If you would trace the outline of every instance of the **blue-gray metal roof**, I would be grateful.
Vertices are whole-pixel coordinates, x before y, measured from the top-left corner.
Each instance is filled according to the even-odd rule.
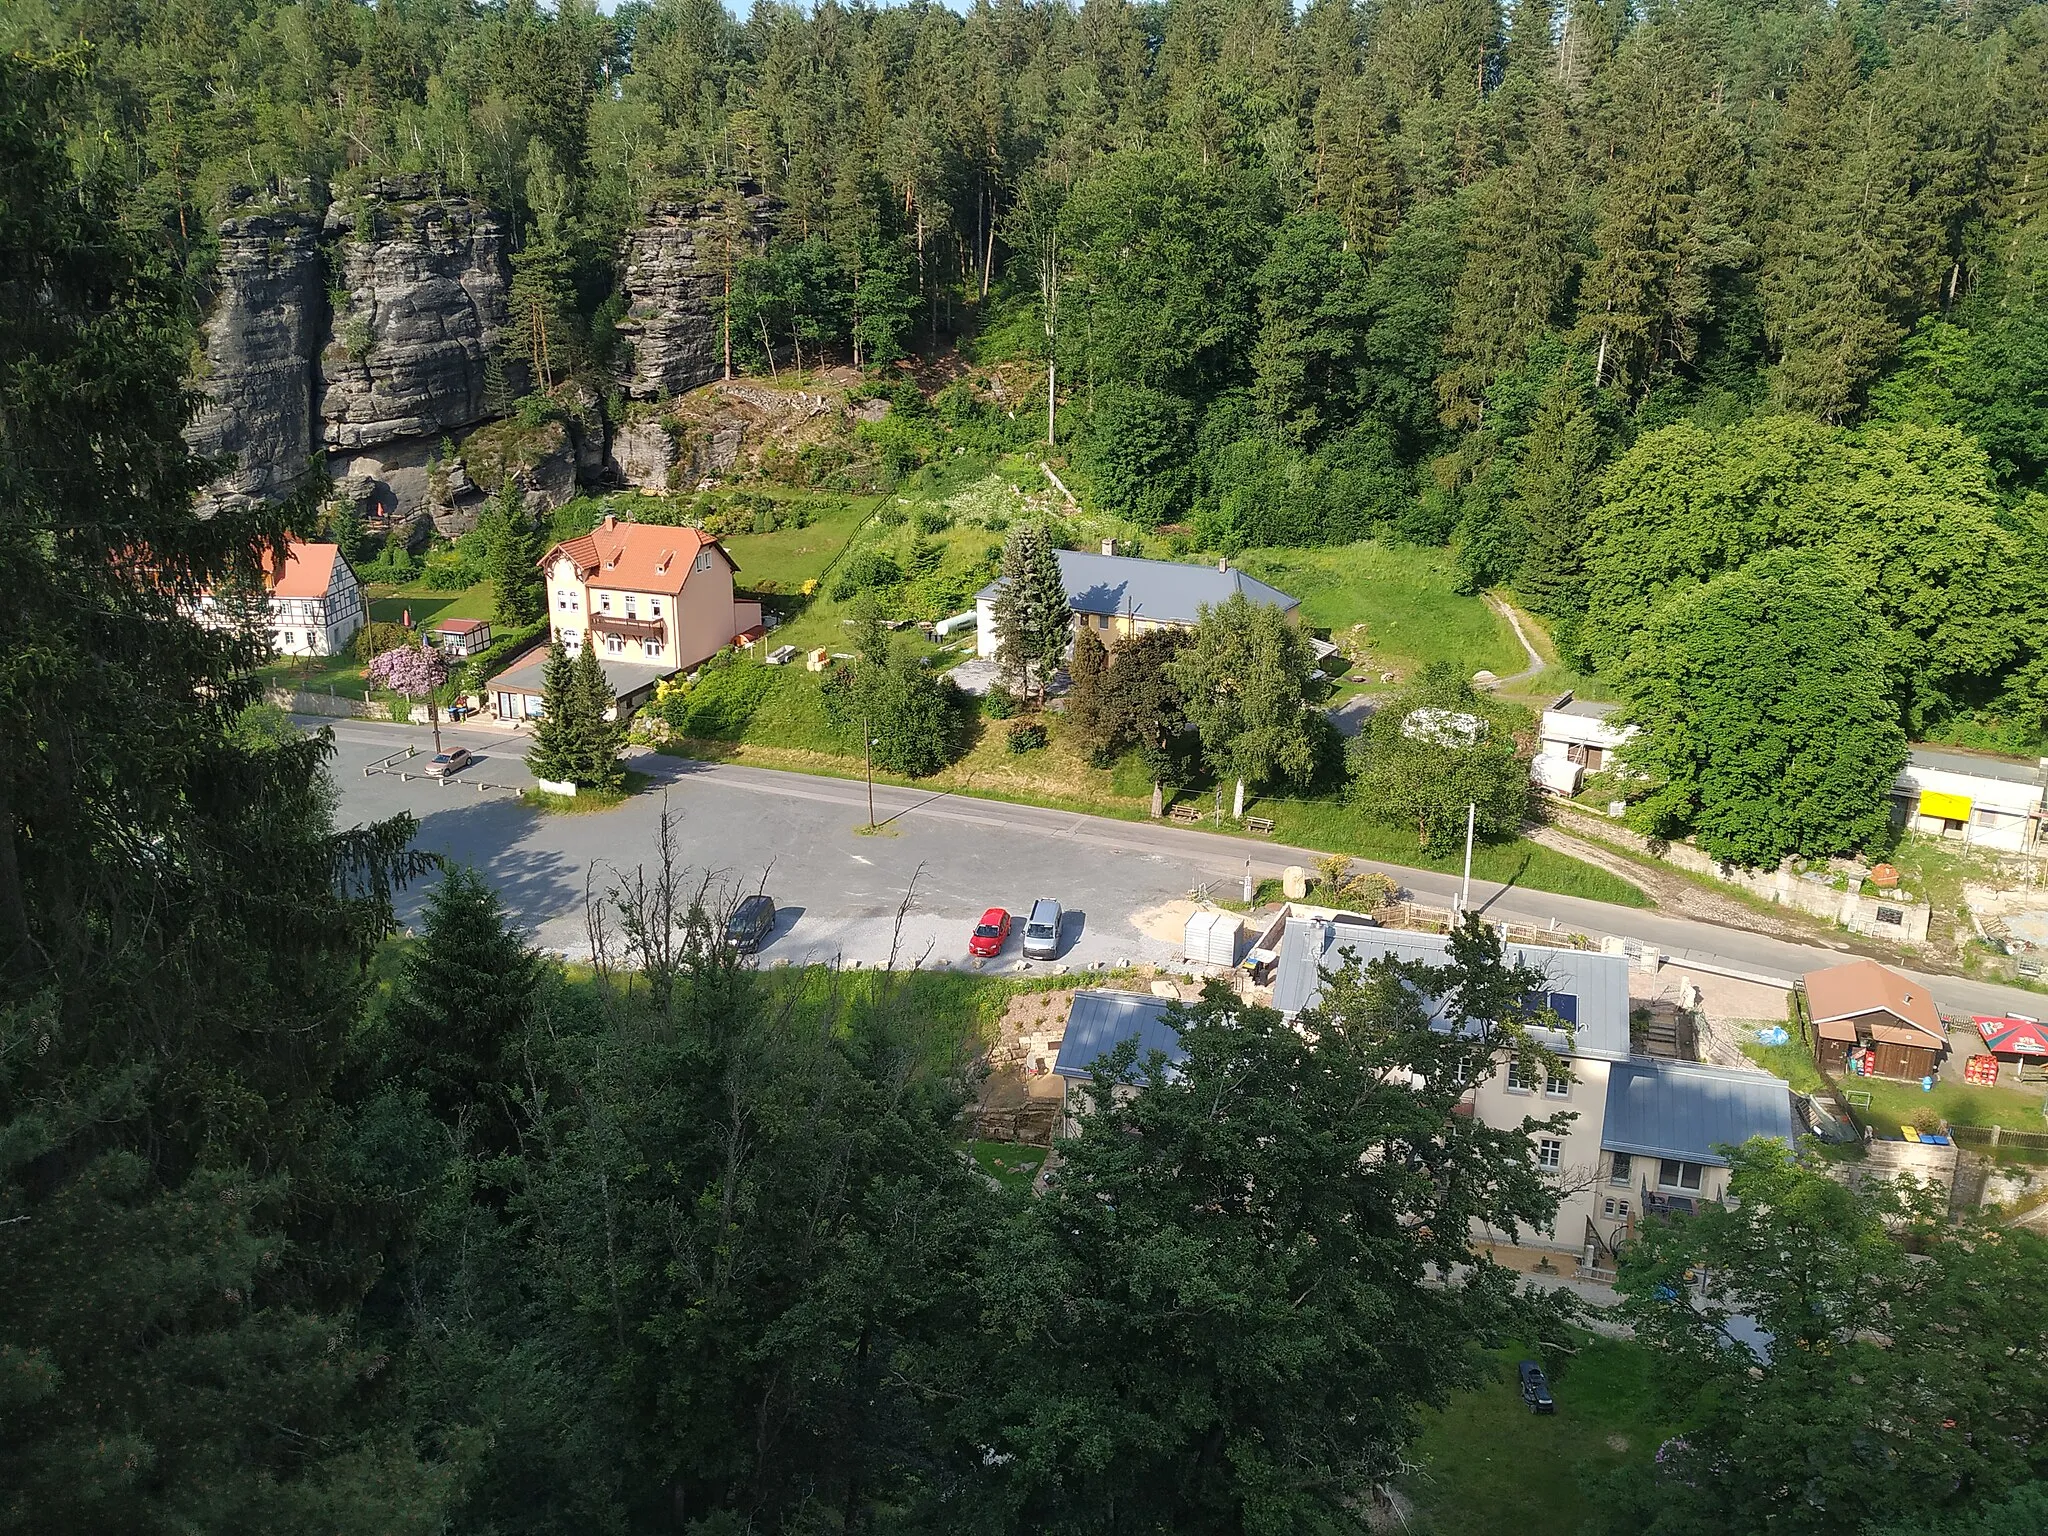
[[[1536,1031],[1547,1046],[1579,1055],[1619,1061],[1629,1055],[1628,963],[1624,956],[1510,943],[1504,947],[1509,963],[1526,965],[1543,973],[1549,988],[1544,1003],[1575,1027],[1569,1044],[1560,1032]],[[1448,941],[1444,936],[1308,918],[1289,918],[1283,934],[1274,987],[1274,1007],[1289,1018],[1313,1004],[1322,991],[1322,972],[1345,964],[1345,950],[1353,953],[1361,967],[1383,956],[1435,966],[1448,963]]]
[[[1765,1074],[1687,1063],[1638,1059],[1613,1065],[1609,1073],[1602,1146],[1613,1151],[1725,1166],[1727,1159],[1714,1148],[1739,1145],[1756,1135],[1792,1142],[1797,1131],[1788,1083]]]
[[[1074,993],[1061,1046],[1053,1071],[1063,1077],[1084,1078],[1090,1075],[1096,1060],[1132,1036],[1138,1040],[1137,1062],[1141,1067],[1155,1049],[1163,1052],[1170,1063],[1177,1066],[1186,1055],[1178,1032],[1164,1018],[1172,1003],[1168,1000],[1135,994],[1082,989]]]
[[[1070,606],[1077,612],[1102,615],[1130,615],[1164,622],[1195,623],[1203,606],[1217,606],[1239,592],[1255,603],[1289,610],[1297,607],[1299,600],[1235,569],[1072,551],[1058,551],[1057,557]],[[995,581],[977,593],[978,599],[992,599],[1001,584]]]

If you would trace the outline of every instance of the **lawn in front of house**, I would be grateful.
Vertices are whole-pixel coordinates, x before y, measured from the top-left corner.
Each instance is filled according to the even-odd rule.
[[[256,676],[265,687],[325,694],[330,693],[362,699],[366,686],[361,665],[350,650],[334,656],[280,656],[256,670]]]
[[[1448,661],[1467,677],[1483,669],[1505,677],[1522,671],[1527,659],[1507,622],[1479,596],[1456,592],[1457,565],[1449,550],[1392,545],[1368,540],[1320,548],[1249,549],[1232,562],[1250,575],[1300,599],[1304,623],[1330,632],[1332,639],[1354,651],[1363,645],[1367,657],[1354,674],[1368,688],[1380,688],[1379,672],[1396,670],[1404,677],[1432,661]]]
[[[1622,1466],[1649,1460],[1670,1430],[1660,1415],[1655,1356],[1635,1343],[1579,1334],[1575,1354],[1551,1359],[1548,1372],[1558,1408],[1554,1415],[1536,1415],[1521,1400],[1514,1368],[1520,1358],[1538,1358],[1532,1350],[1513,1348],[1493,1353],[1501,1378],[1483,1388],[1459,1394],[1444,1410],[1423,1412],[1423,1431],[1412,1452],[1416,1466],[1399,1485],[1416,1506],[1416,1531],[1434,1536],[1530,1536],[1534,1533],[1579,1531],[1596,1510],[1588,1485]]]
[[[811,495],[799,494],[788,497],[787,506],[803,505],[811,517],[804,528],[785,527],[769,534],[726,534],[720,541],[740,567],[735,584],[743,591],[770,594],[799,592],[804,581],[819,578],[884,499],[876,496]]]
[[[1046,1148],[1020,1144],[976,1140],[969,1143],[969,1150],[978,1169],[1010,1191],[1020,1193],[1029,1191],[1047,1155]]]
[[[443,620],[460,618],[493,619],[495,606],[494,584],[487,580],[460,591],[438,591],[418,581],[399,586],[374,585],[366,589],[369,618],[375,622],[401,623],[408,615],[414,628],[428,628]]]
[[[1923,1090],[1918,1082],[1859,1076],[1840,1079],[1843,1092],[1871,1096],[1869,1105],[1856,1104],[1856,1112],[1880,1136],[1898,1138],[1902,1127],[1929,1113],[1950,1125],[2048,1132],[2043,1089],[2005,1086],[1988,1087],[1937,1078],[1931,1090]],[[1777,1047],[1760,1046],[1752,1037],[1741,1042],[1743,1053],[1767,1071],[1786,1079],[1797,1092],[1816,1092],[1825,1084],[1805,1048],[1796,1041]]]

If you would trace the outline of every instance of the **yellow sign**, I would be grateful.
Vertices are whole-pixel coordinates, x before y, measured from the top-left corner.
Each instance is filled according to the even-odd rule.
[[[1973,801],[1970,796],[1930,791],[1922,791],[1918,807],[1918,815],[1960,822],[1969,822]]]

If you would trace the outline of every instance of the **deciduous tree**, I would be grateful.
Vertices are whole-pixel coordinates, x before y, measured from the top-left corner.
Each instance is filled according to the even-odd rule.
[[[1235,593],[1223,603],[1203,608],[1191,642],[1167,663],[1165,671],[1179,691],[1185,716],[1200,738],[1204,755],[1217,777],[1236,781],[1234,816],[1242,816],[1245,787],[1282,779],[1305,784],[1316,770],[1319,720],[1310,701],[1315,657],[1306,637],[1280,610]]]

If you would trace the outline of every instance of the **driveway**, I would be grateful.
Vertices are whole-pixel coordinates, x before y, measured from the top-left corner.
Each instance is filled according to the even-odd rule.
[[[863,782],[642,754],[633,763],[659,786],[609,813],[553,816],[532,811],[513,795],[386,776],[364,777],[364,766],[408,744],[427,745],[426,729],[363,721],[301,721],[334,727],[343,825],[410,811],[421,820],[420,846],[475,866],[496,884],[515,917],[544,947],[569,955],[588,952],[582,913],[587,872],[601,892],[610,872],[649,860],[664,796],[679,825],[685,859],[737,887],[761,883],[786,911],[764,959],[888,962],[904,893],[916,882],[897,955],[960,963],[971,922],[989,904],[1021,912],[1039,895],[1059,899],[1070,914],[1059,963],[1070,967],[1177,958],[1178,945],[1147,938],[1130,919],[1187,892],[1197,883],[1238,880],[1249,858],[1259,879],[1314,861],[1313,851],[1160,823],[1133,822],[887,786],[873,791],[881,833],[866,835],[867,799]],[[1637,940],[1662,952],[1668,969],[1693,965],[1781,981],[1852,956],[1845,945],[1802,943],[1710,922],[1475,881],[1471,899],[1492,917]],[[1957,1013],[2040,1012],[2040,996],[1960,977],[1920,975],[1944,1009]],[[443,727],[443,743],[465,745],[485,759],[479,778],[499,780],[528,743],[522,734]],[[1358,861],[1389,875],[1421,902],[1448,906],[1459,891],[1457,874]],[[999,968],[1019,965],[1014,944]]]

